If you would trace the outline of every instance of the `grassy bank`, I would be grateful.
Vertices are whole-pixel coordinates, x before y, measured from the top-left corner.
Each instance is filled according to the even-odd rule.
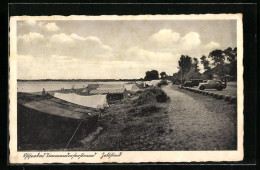
[[[79,150],[125,150],[123,151],[132,150],[163,150],[165,146],[165,141],[160,137],[165,133],[170,131],[166,125],[168,120],[168,114],[167,110],[169,101],[170,100],[164,92],[159,88],[155,87],[151,87],[144,90],[139,91],[135,93],[129,98],[122,101],[118,101],[113,104],[111,104],[109,108],[106,108],[101,117],[99,123],[104,129],[102,133],[98,135],[96,139],[88,143],[84,143],[72,149]]]

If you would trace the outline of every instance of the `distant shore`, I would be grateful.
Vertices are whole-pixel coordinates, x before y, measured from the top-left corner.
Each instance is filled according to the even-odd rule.
[[[42,81],[68,81],[83,82],[89,81],[90,82],[102,82],[117,81],[143,81],[143,79],[37,79],[31,80],[21,79],[17,79],[17,81],[23,82]]]

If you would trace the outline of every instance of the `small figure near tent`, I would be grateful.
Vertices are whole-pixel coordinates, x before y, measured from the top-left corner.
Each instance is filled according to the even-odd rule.
[[[44,88],[43,87],[42,95],[46,95],[46,92]]]

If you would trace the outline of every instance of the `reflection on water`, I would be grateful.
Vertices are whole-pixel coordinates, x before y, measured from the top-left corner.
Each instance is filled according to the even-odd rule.
[[[20,92],[40,92],[44,89],[43,88],[47,91],[58,90],[62,88],[67,89],[71,89],[72,87],[76,88],[80,88],[87,87],[88,84],[123,84],[128,82],[112,81],[114,82],[93,82],[85,81],[80,82],[72,81],[29,81],[21,82],[23,81],[18,81],[17,84],[17,91]]]

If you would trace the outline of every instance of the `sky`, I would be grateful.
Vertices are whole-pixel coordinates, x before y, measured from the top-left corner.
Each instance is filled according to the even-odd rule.
[[[169,76],[178,71],[178,61],[181,55],[188,55],[199,59],[203,55],[208,56],[209,52],[216,49],[226,49],[228,46],[233,48],[237,46],[236,34],[236,20],[134,20],[39,20],[33,20],[29,20],[17,21],[17,56],[18,60],[17,69],[17,79],[121,79],[144,78],[146,72],[154,69],[160,72],[165,71]],[[202,65],[200,65],[201,70],[203,71]]]

